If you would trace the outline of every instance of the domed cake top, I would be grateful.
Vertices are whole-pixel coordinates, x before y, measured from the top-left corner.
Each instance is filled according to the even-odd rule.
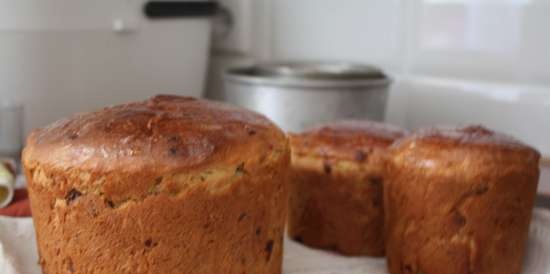
[[[367,157],[370,150],[374,148],[385,148],[392,144],[395,140],[404,136],[407,131],[391,125],[375,122],[362,120],[347,120],[321,125],[301,133],[291,135],[292,148],[295,155],[303,155],[332,158],[333,157],[341,159],[354,160],[361,160]]]
[[[143,101],[108,107],[94,112],[79,114],[69,118],[60,120],[44,128],[33,131],[29,137],[23,154],[24,162],[35,162],[57,168],[100,171],[137,172],[144,168],[160,173],[192,168],[214,163],[233,164],[266,151],[286,148],[286,137],[282,131],[262,115],[239,108],[220,103],[186,97],[167,95],[160,95]]]
[[[536,165],[540,157],[539,152],[533,148],[510,136],[490,130],[482,126],[474,125],[473,126],[457,127],[436,127],[421,129],[398,141],[392,146],[395,156],[402,155],[396,159],[408,159],[409,162],[423,163],[427,161],[420,161],[417,159],[429,159],[433,158],[448,163],[457,163],[466,164],[470,162],[515,162]]]

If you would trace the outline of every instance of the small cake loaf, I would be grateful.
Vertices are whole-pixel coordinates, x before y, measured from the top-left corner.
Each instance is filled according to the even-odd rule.
[[[434,128],[421,130],[397,142],[391,148],[392,160],[389,166],[389,175],[384,194],[386,214],[386,249],[389,271],[394,274],[516,274],[520,272],[539,175],[539,152],[511,138],[478,126],[461,128]]]
[[[62,120],[31,134],[23,154],[23,160],[30,193],[31,206],[36,230],[40,262],[44,274],[173,274],[192,273],[201,274],[224,273],[236,274],[249,273],[281,274],[281,269],[287,194],[285,185],[290,156],[290,149],[285,134],[267,119],[259,114],[218,103],[178,96],[158,96],[145,101],[116,106]]]
[[[405,132],[395,127],[367,121],[344,121],[318,127],[302,133],[290,136],[292,152],[291,177],[289,184],[290,191],[288,233],[290,237],[309,246],[333,250],[348,255],[361,255],[382,256],[384,252],[383,229],[383,188],[385,177],[383,156],[387,147],[396,139],[403,136]]]

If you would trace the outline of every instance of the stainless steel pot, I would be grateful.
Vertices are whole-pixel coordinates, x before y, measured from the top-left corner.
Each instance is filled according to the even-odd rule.
[[[316,63],[297,62],[293,63],[281,63],[267,64],[229,69],[225,73],[223,98],[228,102],[254,110],[264,114],[284,129],[290,131],[299,131],[318,123],[344,119],[367,119],[379,121],[384,119],[385,110],[389,86],[391,81],[382,71],[372,66],[343,63]]]

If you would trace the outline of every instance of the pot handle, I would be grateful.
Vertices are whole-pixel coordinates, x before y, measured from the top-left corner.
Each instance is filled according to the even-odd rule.
[[[152,19],[174,19],[178,18],[201,17],[210,17],[216,15],[219,9],[219,4],[214,1],[149,1],[144,4],[143,11],[146,17]]]

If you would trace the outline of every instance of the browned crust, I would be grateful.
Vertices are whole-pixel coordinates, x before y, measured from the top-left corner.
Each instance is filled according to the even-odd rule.
[[[407,133],[405,130],[386,124],[370,121],[348,120],[350,121],[342,121],[321,125],[298,134],[290,134],[290,138],[293,155],[297,156],[331,158],[354,161],[367,158],[373,148],[384,148],[390,145],[397,139],[402,137]]]
[[[393,157],[389,165],[388,178],[384,191],[386,238],[386,252],[389,270],[393,274],[437,273],[516,274],[520,272],[539,175],[538,154],[535,150],[512,139],[478,126],[454,129],[436,129],[422,130],[401,141],[392,148]]]
[[[45,274],[80,273],[108,274],[115,273],[215,273],[220,272],[238,274],[245,272],[275,274],[281,273],[282,243],[286,211],[287,192],[285,183],[290,159],[290,148],[284,133],[263,116],[244,110],[217,103],[184,97],[158,96],[145,101],[110,107],[96,112],[78,115],[34,132],[29,138],[23,157],[42,268]]]
[[[381,170],[375,168],[365,171],[346,171],[342,172],[336,167],[330,166],[330,169],[320,170],[294,166],[291,174],[289,188],[290,195],[289,204],[288,231],[289,237],[308,246],[330,250],[349,255],[384,256],[383,225],[384,218],[383,211],[383,186],[384,182]]]
[[[332,250],[348,255],[359,255],[382,256],[384,252],[383,229],[383,212],[382,200],[385,171],[385,162],[386,148],[396,139],[404,135],[405,131],[388,125],[366,121],[343,121],[321,126],[303,133],[291,136],[292,158],[292,169],[289,186],[290,192],[288,231],[290,237],[309,246]]]
[[[86,192],[74,189],[68,191],[63,198],[59,196],[60,189],[50,187],[44,180],[54,180],[61,183],[65,178],[80,178],[69,173],[53,173],[46,175],[28,174],[31,203],[42,269],[45,274],[66,274],[83,273],[106,274],[118,273],[131,274],[163,273],[170,274],[189,273],[206,274],[223,272],[232,274],[253,273],[281,274],[284,226],[286,217],[285,202],[287,198],[284,175],[290,159],[288,153],[264,168],[246,167],[242,173],[236,174],[237,178],[221,190],[213,192],[208,182],[190,186],[177,192],[171,191],[170,186],[179,183],[171,179],[162,181],[158,190],[140,199],[117,201],[107,193],[97,192]],[[76,179],[74,185],[84,185],[90,182],[80,182]],[[119,180],[127,180],[121,173]]]
[[[23,161],[30,165],[35,162],[62,170],[76,168],[83,171],[138,173],[145,168],[150,172],[158,175],[192,169],[214,164],[235,164],[256,154],[258,148],[269,146],[280,149],[286,138],[283,132],[262,115],[216,102],[185,97],[160,95],[144,101],[109,107],[95,112],[80,114],[59,121],[47,127],[35,130],[29,137],[23,153]]]
[[[418,130],[394,143],[392,148],[398,155],[400,149],[405,153],[409,148],[416,147],[426,148],[426,150],[447,152],[453,150],[460,150],[488,155],[496,160],[506,160],[506,158],[512,159],[508,156],[514,156],[522,158],[521,160],[528,160],[528,164],[539,161],[540,157],[540,153],[535,149],[510,136],[496,132],[479,125],[459,127],[435,127]],[[415,153],[422,157],[426,156],[418,152],[421,149],[415,149]]]

